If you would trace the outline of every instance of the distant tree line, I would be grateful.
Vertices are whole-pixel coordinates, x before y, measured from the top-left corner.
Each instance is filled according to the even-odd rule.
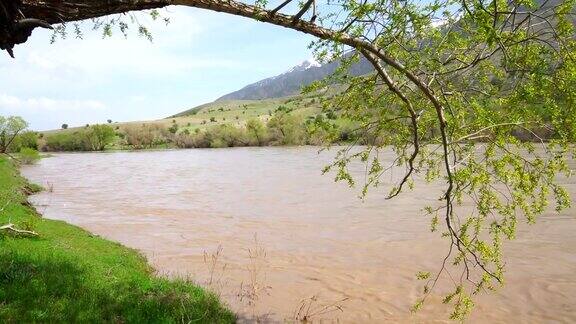
[[[100,151],[110,148],[118,149],[187,148],[216,148],[254,146],[270,146],[327,145],[339,143],[355,143],[361,145],[383,145],[384,135],[376,129],[372,130],[364,127],[359,127],[358,123],[338,116],[332,111],[314,116],[305,117],[282,107],[275,111],[267,121],[257,118],[248,119],[243,125],[219,124],[206,127],[193,129],[190,122],[182,129],[174,119],[169,127],[153,124],[129,125],[122,128],[104,124],[86,125],[82,128],[68,129],[68,124],[63,124],[61,131],[50,132],[46,134],[27,130],[28,124],[20,117],[0,117],[0,153],[19,153],[24,149],[31,149],[37,151]],[[533,140],[527,133],[514,133],[516,137],[522,140]],[[529,134],[538,133],[543,139],[550,135],[533,128]]]
[[[378,138],[373,137],[367,132],[358,130],[354,123],[341,120],[336,121],[338,117],[333,113],[304,117],[294,113],[288,109],[279,109],[266,121],[256,118],[251,119],[242,125],[222,124],[210,126],[203,129],[192,129],[190,122],[182,129],[174,119],[169,127],[153,124],[131,125],[113,128],[108,125],[86,125],[83,129],[60,131],[46,134],[44,138],[38,141],[37,147],[44,151],[99,151],[109,147],[120,149],[183,148],[215,148],[249,146],[313,145],[322,145],[334,143],[354,141],[361,144],[374,143],[378,142]]]

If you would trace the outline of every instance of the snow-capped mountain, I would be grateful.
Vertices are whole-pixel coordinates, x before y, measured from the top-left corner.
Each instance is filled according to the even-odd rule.
[[[284,73],[249,85],[239,90],[223,96],[217,100],[250,99],[264,99],[281,97],[298,93],[303,86],[307,85],[316,80],[322,79],[332,73],[338,65],[338,62],[331,63],[322,65],[313,60],[307,60]],[[363,59],[357,64],[351,67],[349,71],[351,75],[361,75],[373,71],[373,68],[367,60]],[[542,10],[551,10],[564,0],[537,0],[536,3],[543,6]],[[439,20],[432,25],[442,29],[447,21]],[[523,14],[519,14],[516,21],[522,21]],[[534,22],[538,22],[538,18],[534,18]],[[576,20],[572,17],[573,22]]]
[[[313,58],[304,61],[300,64],[291,68],[291,69],[284,73],[284,74],[293,72],[304,71],[310,68],[315,67],[321,67],[321,64],[314,59]]]
[[[300,91],[302,87],[325,77],[334,72],[338,65],[337,62],[322,65],[313,59],[309,59],[295,66],[282,74],[268,78],[246,86],[241,89],[223,96],[216,100],[251,100],[273,98],[281,97],[296,94]],[[366,61],[362,61],[350,68],[350,75],[359,75],[369,73],[372,69],[371,65]]]

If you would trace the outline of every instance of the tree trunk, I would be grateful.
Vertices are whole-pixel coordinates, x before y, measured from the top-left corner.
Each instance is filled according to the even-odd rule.
[[[7,25],[24,18],[35,18],[53,24],[69,22],[140,10],[159,8],[171,5],[178,5],[205,9],[249,18],[299,31],[324,39],[333,39],[356,48],[368,46],[374,48],[370,43],[324,28],[313,23],[300,19],[296,19],[292,16],[274,12],[231,0],[0,0],[0,27]],[[2,7],[8,7],[16,5],[21,13],[6,18],[2,17]],[[7,41],[6,36],[0,32],[0,44]]]
[[[296,19],[292,16],[274,12],[231,0],[0,0],[0,4],[5,3],[12,3],[20,1],[19,7],[22,17],[10,17],[14,20],[25,18],[36,18],[52,24],[83,20],[132,11],[159,8],[171,5],[178,5],[199,8],[246,17],[303,32],[325,39],[334,38],[337,32],[325,29],[319,26],[301,19]],[[360,41],[341,34],[341,41],[352,46]]]
[[[24,17],[41,19],[51,24],[83,20],[91,18],[95,18],[115,14],[147,9],[159,8],[170,5],[174,1],[164,0],[68,0],[21,0],[21,5],[20,10]],[[0,0],[1,1],[15,1],[13,0]]]

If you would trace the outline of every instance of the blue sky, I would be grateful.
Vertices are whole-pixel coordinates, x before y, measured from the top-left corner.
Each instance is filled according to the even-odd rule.
[[[104,122],[108,119],[123,121],[157,119],[208,102],[248,84],[283,72],[312,56],[307,46],[313,38],[301,33],[239,17],[192,8],[171,7],[161,11],[162,15],[170,17],[171,23],[167,26],[160,22],[153,22],[148,16],[139,15],[139,21],[144,23],[152,32],[154,39],[153,43],[132,33],[126,40],[118,31],[112,38],[102,39],[101,32],[90,32],[91,23],[83,24],[85,34],[82,40],[75,39],[71,32],[68,39],[49,44],[51,32],[37,29],[28,42],[15,48],[16,59],[11,59],[6,52],[0,52],[0,115],[19,115],[28,120],[32,129],[41,130],[59,128],[63,122],[72,126]]]

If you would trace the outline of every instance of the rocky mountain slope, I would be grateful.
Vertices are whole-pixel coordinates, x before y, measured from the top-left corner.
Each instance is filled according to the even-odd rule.
[[[338,66],[339,62],[334,62],[322,65],[313,60],[307,60],[282,74],[262,80],[252,84],[248,85],[241,89],[218,98],[217,101],[232,100],[253,100],[275,98],[283,97],[298,94],[303,86],[308,85],[314,81],[322,79],[333,73]],[[360,75],[368,73],[373,70],[369,62],[365,60],[361,60],[360,62],[352,66],[349,71],[351,75]]]

